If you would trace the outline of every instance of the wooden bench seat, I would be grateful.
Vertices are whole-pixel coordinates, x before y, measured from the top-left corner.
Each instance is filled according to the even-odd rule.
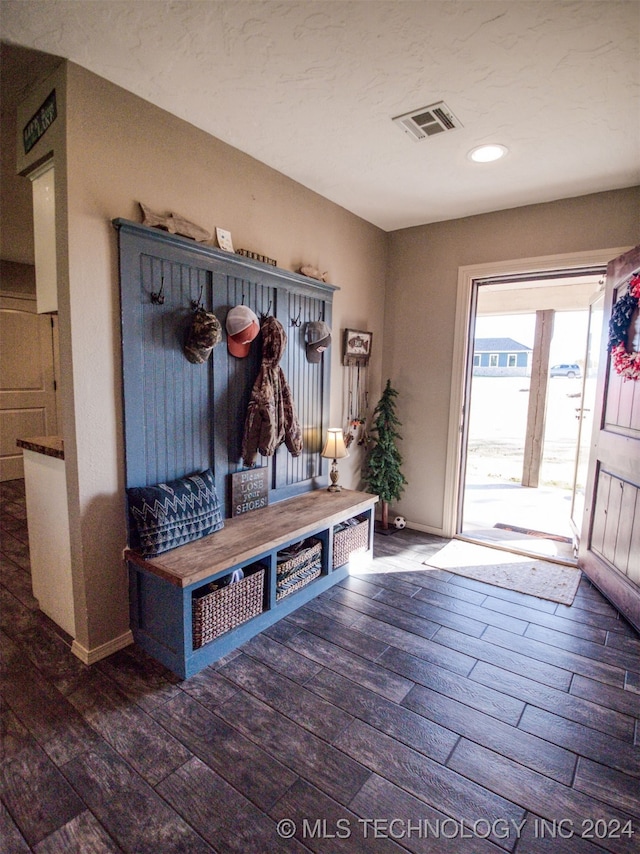
[[[359,554],[360,560],[371,556],[373,540],[373,511],[378,496],[349,490],[333,493],[323,490],[315,490],[227,520],[221,530],[154,557],[143,557],[131,549],[124,552],[130,568],[131,624],[136,643],[185,679],[345,577],[349,570],[349,563],[333,568],[333,535],[335,526],[352,517],[369,519],[369,539],[366,555]],[[265,567],[264,609],[262,613],[202,647],[193,650],[192,622],[192,596],[206,585],[238,568],[248,567],[258,561]],[[322,541],[322,571],[319,577],[281,601],[276,599],[276,575],[278,551],[311,535]]]

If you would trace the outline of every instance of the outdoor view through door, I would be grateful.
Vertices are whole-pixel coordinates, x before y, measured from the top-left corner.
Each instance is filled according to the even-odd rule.
[[[460,534],[465,537],[572,563],[576,560],[576,541],[581,523],[588,454],[584,454],[591,432],[601,326],[601,299],[604,271],[589,270],[567,276],[557,273],[520,280],[486,280],[474,283],[473,311],[470,324],[473,355],[467,372],[466,411]]]

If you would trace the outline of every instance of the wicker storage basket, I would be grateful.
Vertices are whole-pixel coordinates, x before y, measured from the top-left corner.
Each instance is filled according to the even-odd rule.
[[[320,540],[311,538],[303,542],[301,549],[294,555],[279,562],[277,566],[276,600],[279,600],[301,588],[320,575],[322,562],[322,544]]]
[[[369,541],[369,522],[368,517],[356,517],[358,524],[346,527],[334,533],[333,546],[333,567],[334,569],[347,563],[351,555],[357,552],[367,551]]]
[[[197,649],[215,638],[261,613],[263,609],[264,568],[260,568],[240,580],[205,595],[193,598],[193,648]]]

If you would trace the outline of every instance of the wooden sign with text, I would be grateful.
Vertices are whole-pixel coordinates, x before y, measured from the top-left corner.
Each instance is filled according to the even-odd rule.
[[[232,517],[268,506],[269,487],[268,480],[269,469],[265,466],[246,470],[231,474],[231,513]]]

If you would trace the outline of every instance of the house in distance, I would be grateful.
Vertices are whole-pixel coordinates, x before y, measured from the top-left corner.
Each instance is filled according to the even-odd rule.
[[[473,376],[529,376],[531,360],[532,349],[510,338],[476,338],[474,343]]]

